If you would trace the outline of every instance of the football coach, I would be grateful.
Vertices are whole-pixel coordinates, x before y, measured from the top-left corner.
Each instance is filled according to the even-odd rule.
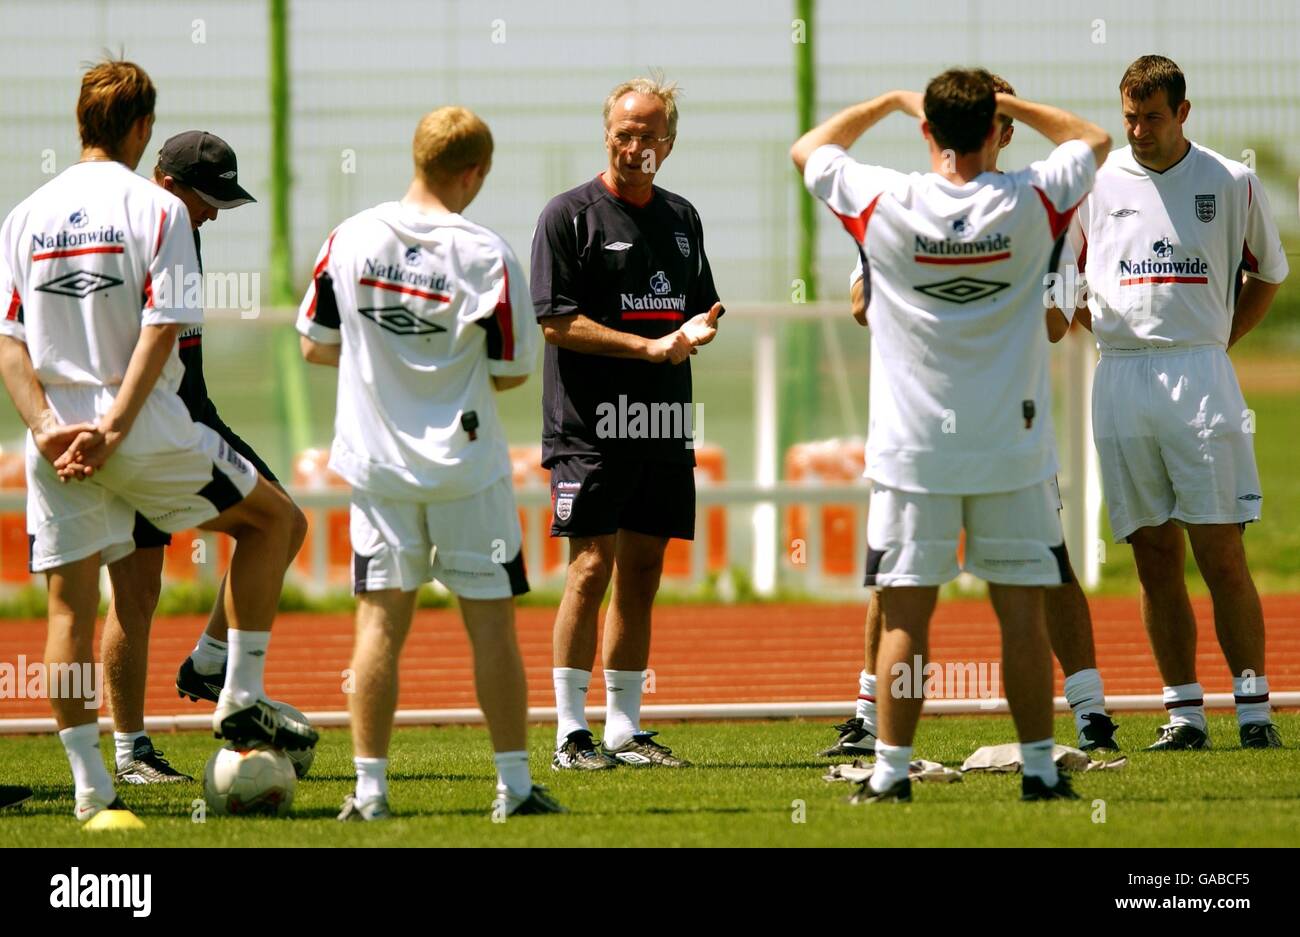
[[[695,504],[690,356],[713,339],[722,310],[704,249],[702,226],[694,207],[684,198],[653,185],[656,173],[673,150],[677,126],[677,86],[659,79],[638,78],[618,85],[605,99],[603,113],[608,166],[596,177],[550,200],[538,220],[532,247],[531,294],[545,339],[543,403],[543,466],[550,469],[553,510],[552,535],[569,538],[565,591],[554,628],[554,677],[558,715],[556,769],[597,770],[627,765],[688,766],[640,726],[642,680],[649,656],[652,610],[669,538],[694,538]],[[614,586],[604,629],[603,659],[608,708],[602,743],[597,749],[585,717],[585,700],[595,659],[598,612],[611,578]]]

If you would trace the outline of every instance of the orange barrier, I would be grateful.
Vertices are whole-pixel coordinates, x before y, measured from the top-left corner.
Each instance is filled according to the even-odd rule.
[[[723,506],[715,506],[708,509],[704,518],[704,525],[696,524],[696,538],[705,540],[705,569],[709,572],[722,572],[728,566],[727,541],[727,513]],[[717,445],[703,444],[695,450],[696,462],[695,477],[696,487],[725,482],[725,452]],[[667,578],[686,579],[692,575],[692,542],[674,539],[670,541],[665,552],[663,574]]]
[[[314,582],[313,555],[314,532],[318,524],[326,525],[325,583],[316,584],[346,585],[351,583],[352,555],[350,537],[349,507],[345,506],[328,510],[310,509],[304,511],[308,525],[307,539],[296,560],[299,573],[308,582]],[[328,469],[329,450],[309,449],[298,454],[293,461],[292,485],[315,491],[330,489],[348,490],[348,485],[341,477]]]
[[[27,585],[32,577],[29,568],[29,542],[26,526],[25,512],[11,512],[0,515],[0,581],[6,585]],[[25,456],[21,452],[0,454],[0,489],[25,491]]]
[[[785,454],[785,476],[787,480],[815,485],[820,482],[844,483],[861,481],[864,485],[863,500],[856,504],[825,504],[816,508],[821,548],[821,575],[848,576],[862,573],[865,559],[865,510],[867,491],[864,478],[865,456],[863,440],[857,439],[832,439],[792,445]],[[791,505],[786,511],[787,546],[785,563],[792,569],[806,569],[808,537],[809,507],[802,505]],[[803,562],[794,562],[795,556],[803,556]]]

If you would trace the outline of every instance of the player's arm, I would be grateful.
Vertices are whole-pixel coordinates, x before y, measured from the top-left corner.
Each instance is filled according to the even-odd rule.
[[[49,462],[54,463],[80,434],[95,429],[92,423],[64,425],[58,423],[49,405],[43,388],[38,379],[25,342],[9,335],[0,335],[0,375],[18,414],[30,431],[39,451]]]
[[[868,325],[863,276],[859,276],[851,282],[850,291],[851,308],[853,317],[858,323],[864,327]]]
[[[790,156],[802,175],[809,158],[815,150],[824,145],[835,145],[847,149],[864,133],[883,118],[896,111],[902,111],[919,119],[924,119],[923,96],[918,92],[895,90],[843,110],[801,136],[790,149]]]
[[[580,313],[569,315],[545,317],[541,322],[543,336],[546,342],[575,352],[648,361],[654,363],[680,363],[694,353],[694,346],[689,336],[681,328],[656,340],[610,328]]]
[[[1235,305],[1227,348],[1231,348],[1242,338],[1262,322],[1280,288],[1281,283],[1270,283],[1247,275]]]
[[[1289,265],[1262,186],[1256,186],[1254,176],[1247,176],[1245,182],[1248,205],[1246,234],[1243,254],[1244,282],[1235,304],[1228,344],[1229,349],[1263,320],[1282,283],[1289,273]]]
[[[309,363],[327,366],[338,367],[341,354],[341,344],[329,344],[315,341],[304,335],[300,335],[300,349],[303,359]]]
[[[998,113],[1022,122],[1042,134],[1058,146],[1070,140],[1080,139],[1091,148],[1098,168],[1104,163],[1110,150],[1112,142],[1110,135],[1101,127],[1083,118],[1062,109],[1039,103],[1028,101],[1000,92],[996,96]]]
[[[498,391],[506,391],[522,385],[527,381],[527,375],[512,376],[502,375],[492,375],[491,379],[494,389]]]

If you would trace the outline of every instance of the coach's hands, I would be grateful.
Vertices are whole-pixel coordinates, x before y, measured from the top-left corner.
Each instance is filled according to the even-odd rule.
[[[655,363],[664,363],[679,364],[687,359],[694,351],[694,346],[682,327],[675,331],[658,339],[649,340],[646,351],[646,360]]]
[[[692,345],[696,347],[707,344],[715,338],[717,333],[717,320],[723,309],[721,303],[715,303],[708,312],[697,315],[686,322],[680,327],[679,331],[687,336]]]

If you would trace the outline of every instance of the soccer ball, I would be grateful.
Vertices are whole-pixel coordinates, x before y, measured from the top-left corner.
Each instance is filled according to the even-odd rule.
[[[205,800],[210,810],[216,815],[257,815],[286,816],[291,808],[297,783],[292,763],[284,752],[266,745],[256,745],[246,748],[238,748],[228,745],[215,752],[205,767],[204,788]]]
[[[301,779],[307,776],[314,759],[315,748],[304,748],[292,750],[285,749],[284,754],[288,756],[293,765],[297,777]],[[286,702],[280,701],[272,701],[271,705],[277,709],[283,715],[309,726],[310,723],[305,715],[300,711]]]

